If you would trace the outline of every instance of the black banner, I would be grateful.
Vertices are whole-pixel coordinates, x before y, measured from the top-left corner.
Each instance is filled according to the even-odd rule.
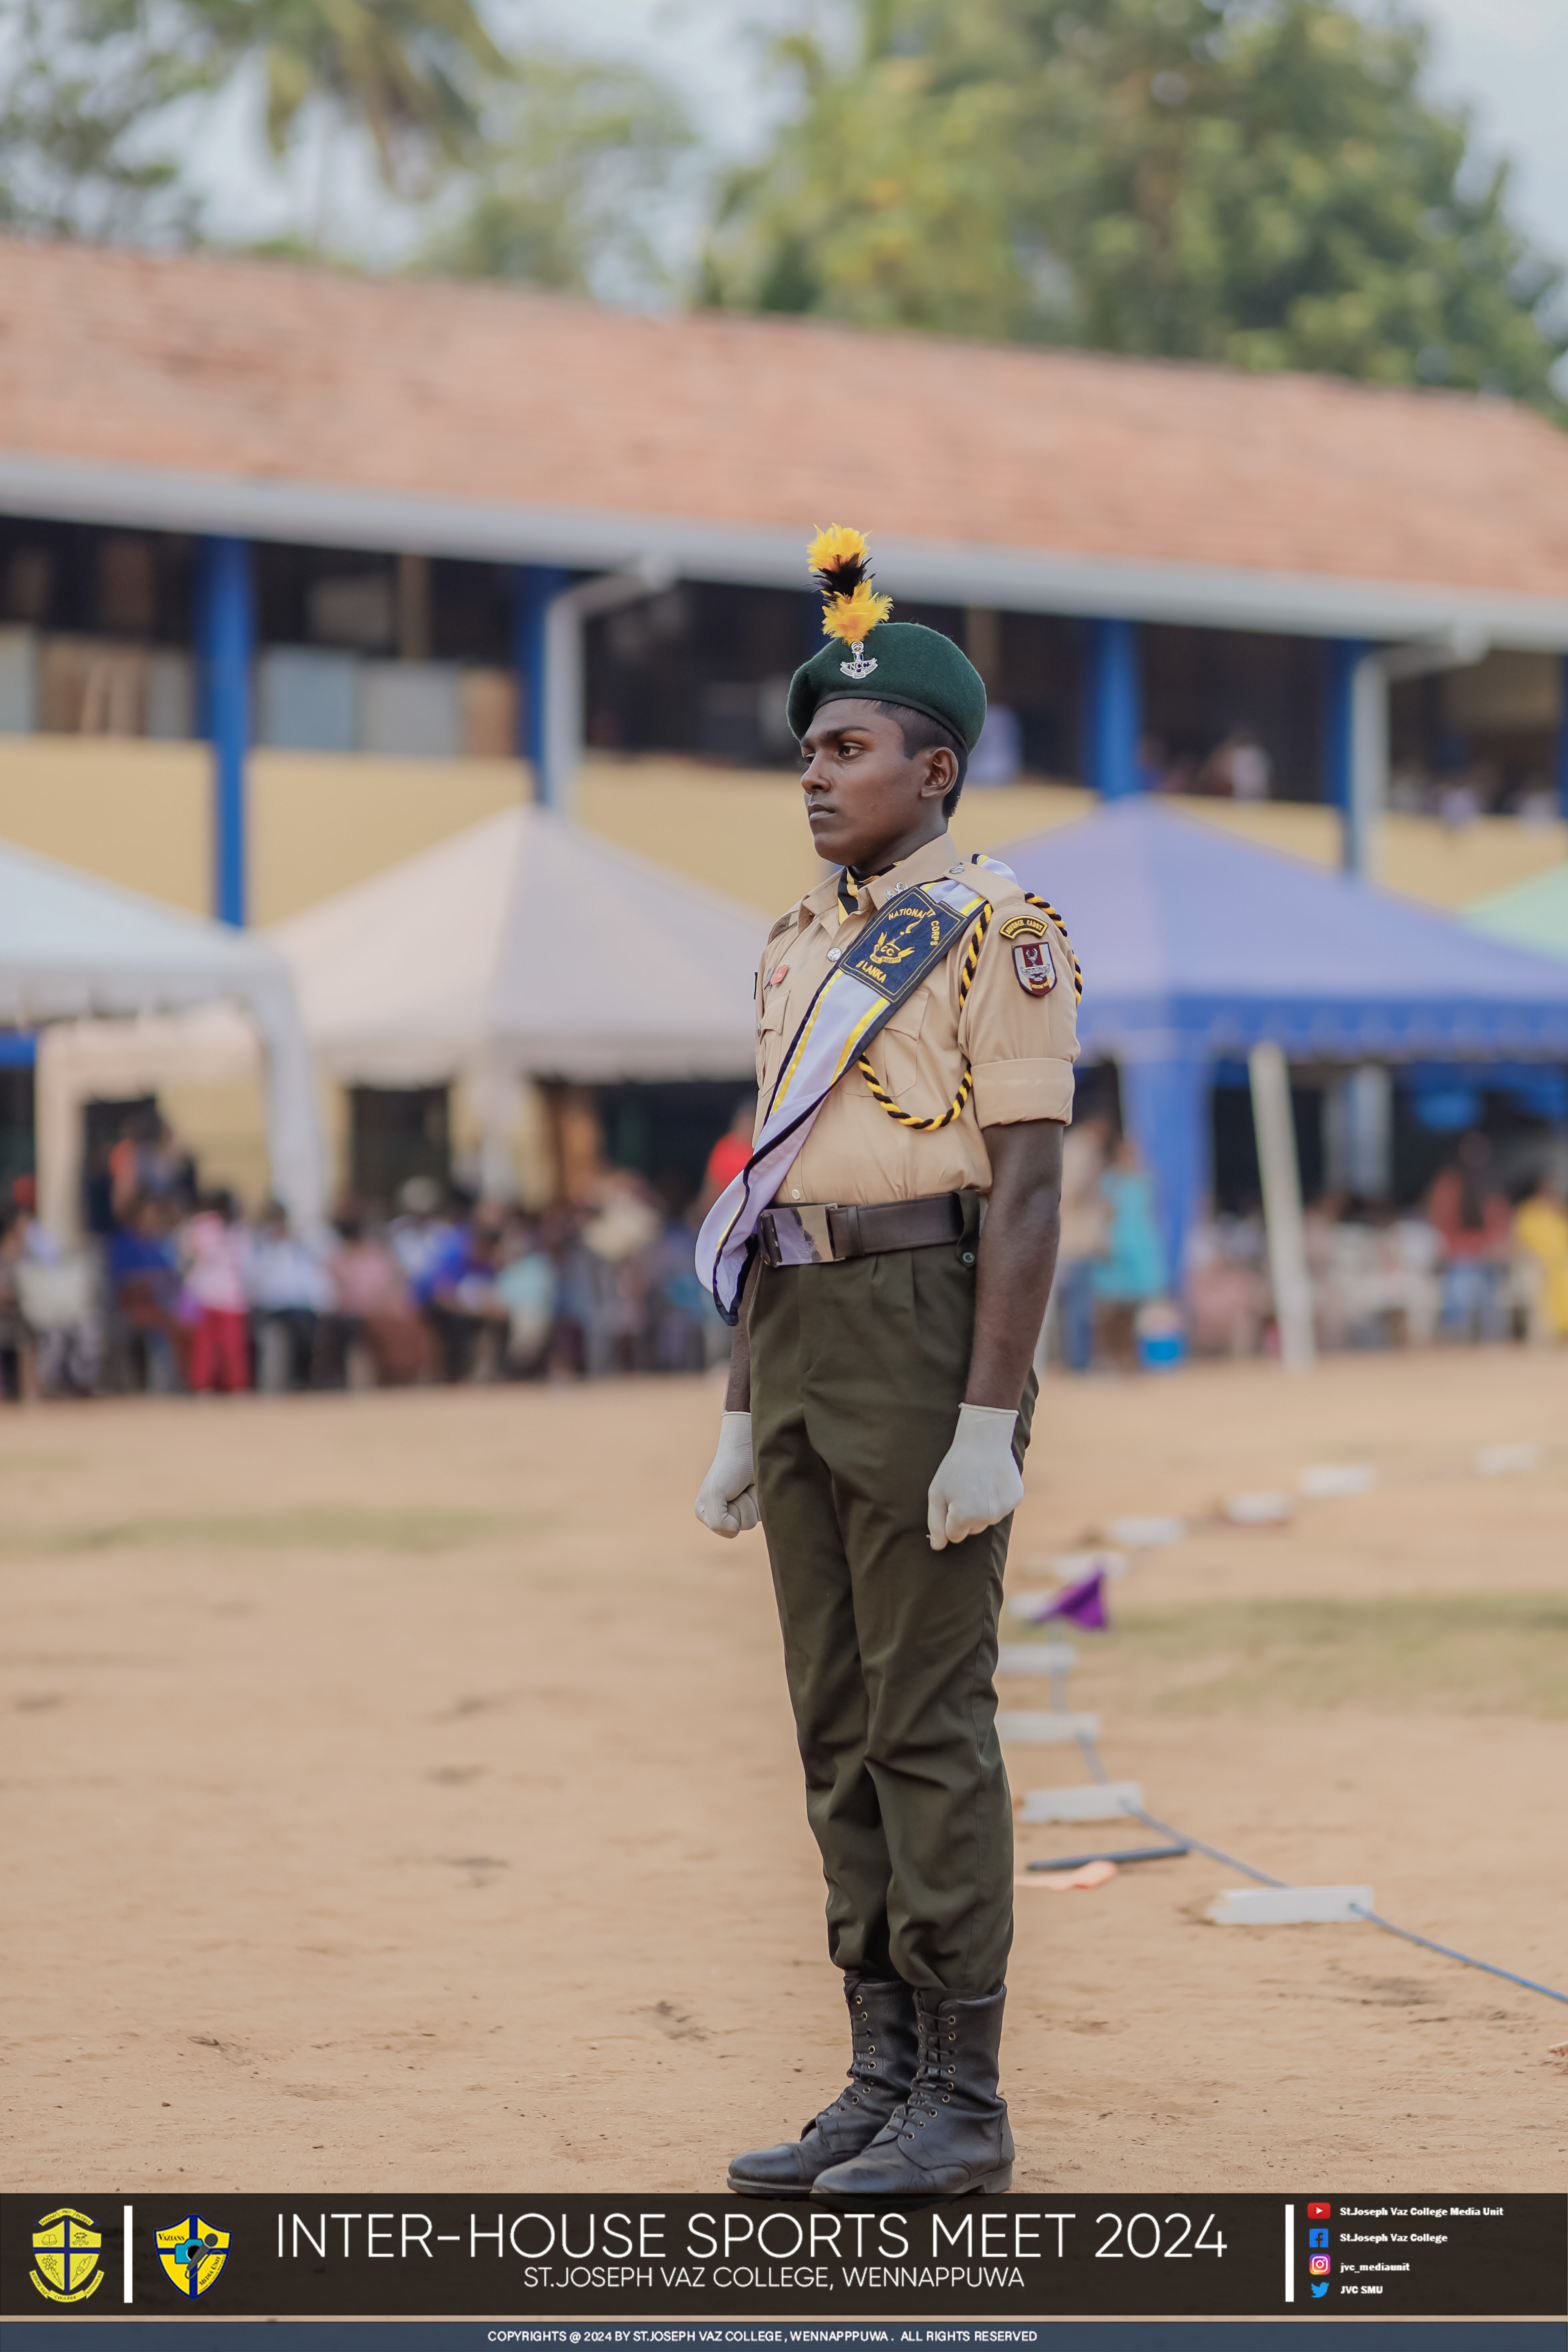
[[[583,2195],[157,2197],[76,2190],[0,2200],[0,2315],[8,2319],[442,2318],[614,2323],[594,2341],[652,2345],[645,2320],[791,2323],[883,2318],[1008,2322],[1055,2317],[1559,2317],[1568,2311],[1568,2200],[1561,2196],[1337,2195],[1013,2195],[900,2208],[714,2198]]]

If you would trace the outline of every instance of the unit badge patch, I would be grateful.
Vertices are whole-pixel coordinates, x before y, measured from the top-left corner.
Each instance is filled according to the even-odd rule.
[[[1058,974],[1048,941],[1048,925],[1037,916],[1020,914],[1008,919],[1000,928],[1002,937],[1012,943],[1015,971],[1021,988],[1030,996],[1044,996],[1055,987]]]
[[[193,2299],[202,2294],[215,2283],[226,2262],[231,2236],[214,2228],[194,2213],[154,2234],[162,2265],[180,2293]]]

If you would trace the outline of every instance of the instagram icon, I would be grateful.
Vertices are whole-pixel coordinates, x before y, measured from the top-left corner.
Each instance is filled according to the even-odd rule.
[[[1331,2261],[1329,2255],[1321,2253],[1315,2253],[1310,2256],[1309,2266],[1310,2273],[1316,2277],[1329,2274],[1331,2267]]]

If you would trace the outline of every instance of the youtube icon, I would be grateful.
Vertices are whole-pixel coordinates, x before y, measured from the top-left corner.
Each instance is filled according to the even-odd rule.
[[[1310,2201],[1307,2207],[1307,2216],[1310,2221],[1324,2221],[1331,2217],[1331,2208],[1328,2201]]]

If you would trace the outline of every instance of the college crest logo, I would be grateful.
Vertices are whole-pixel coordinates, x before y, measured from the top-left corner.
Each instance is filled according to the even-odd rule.
[[[174,2225],[155,2231],[156,2243],[162,2265],[180,2294],[194,2298],[204,2294],[213,2285],[224,2267],[230,2242],[229,2233],[218,2231],[193,2212]]]
[[[32,2242],[37,2266],[30,2273],[32,2284],[45,2298],[63,2305],[83,2302],[102,2284],[104,2273],[99,2268],[102,2240],[89,2217],[73,2209],[62,2208],[42,2217],[34,2229]]]
[[[1017,915],[1006,919],[1000,928],[1001,937],[1012,943],[1015,972],[1020,985],[1030,996],[1043,996],[1053,989],[1058,977],[1048,941],[1047,924],[1033,915]]]

